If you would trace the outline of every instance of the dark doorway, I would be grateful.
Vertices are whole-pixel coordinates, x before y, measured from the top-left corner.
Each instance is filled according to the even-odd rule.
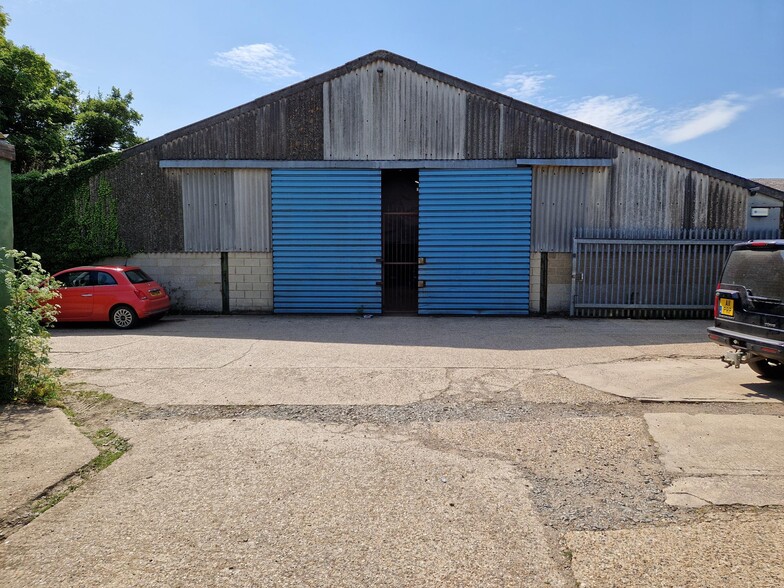
[[[382,307],[384,313],[416,313],[418,308],[418,254],[419,174],[418,170],[382,170],[382,264],[383,268],[382,287]]]

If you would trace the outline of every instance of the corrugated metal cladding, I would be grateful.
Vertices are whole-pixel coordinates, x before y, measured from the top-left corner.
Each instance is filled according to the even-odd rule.
[[[464,149],[466,121],[466,92],[398,65],[383,61],[378,61],[324,83],[324,160],[385,159],[461,159],[465,157]]]
[[[419,279],[425,282],[419,293],[419,314],[528,314],[529,297],[531,219],[531,194],[532,174],[530,168],[497,170],[420,170],[420,256],[426,259],[419,269]]]
[[[694,171],[630,149],[619,149],[614,172],[613,189],[608,208],[611,228],[662,229],[723,228],[746,228],[748,190],[743,187]]]
[[[381,173],[377,170],[273,170],[272,177],[274,302],[274,312],[281,313],[381,313],[381,303]]]
[[[320,85],[266,104],[239,107],[216,117],[213,123],[172,138],[157,147],[160,159],[296,159],[314,160],[323,158],[323,125],[322,90]]]
[[[240,252],[244,251],[263,252],[270,251],[270,171],[262,169],[215,170],[193,169],[182,171],[182,191],[184,250],[191,252]]]
[[[534,222],[532,247],[535,251],[570,252],[575,229],[670,230],[735,227],[746,228],[748,189],[627,149],[620,149],[613,168],[537,167],[534,172]]]
[[[575,229],[583,227],[604,228],[609,226],[609,205],[610,169],[601,167],[535,167],[533,174],[533,228],[532,247],[534,251],[563,252],[572,252],[572,239]]]

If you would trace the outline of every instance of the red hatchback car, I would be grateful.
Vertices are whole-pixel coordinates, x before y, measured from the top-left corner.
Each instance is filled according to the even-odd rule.
[[[86,266],[67,269],[57,273],[53,277],[64,285],[58,290],[62,297],[54,302],[60,306],[57,322],[110,322],[116,327],[122,329],[132,328],[141,319],[162,317],[170,308],[170,299],[162,287],[138,267],[128,266]]]

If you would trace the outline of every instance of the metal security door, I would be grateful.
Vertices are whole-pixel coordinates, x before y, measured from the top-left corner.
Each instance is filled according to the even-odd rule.
[[[467,314],[526,315],[529,310],[530,243],[531,235],[531,168],[491,170],[421,170],[419,189],[420,208],[419,223],[420,231],[419,314]]]
[[[382,300],[384,313],[416,313],[418,308],[418,170],[404,169],[406,170],[382,170],[382,229],[383,275]]]
[[[272,170],[272,220],[274,307],[275,313],[381,313],[381,173],[376,170]]]

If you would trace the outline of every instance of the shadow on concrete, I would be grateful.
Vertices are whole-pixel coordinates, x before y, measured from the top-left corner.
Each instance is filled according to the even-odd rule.
[[[741,386],[751,392],[749,392],[742,395],[748,398],[760,398],[776,400],[784,403],[784,382],[762,380],[760,377],[759,382],[744,384]]]
[[[143,323],[131,331],[120,331],[105,323],[82,324],[72,323],[57,324],[52,331],[53,337],[125,338],[134,336],[153,337],[190,337],[212,339],[274,341],[372,345],[483,349],[512,351],[654,345],[658,346],[709,343],[705,332],[710,321],[633,320],[629,319],[582,319],[527,317],[453,317],[379,316],[367,319],[353,316],[212,315],[176,315],[151,323]],[[717,345],[715,349],[717,359],[722,352]]]

